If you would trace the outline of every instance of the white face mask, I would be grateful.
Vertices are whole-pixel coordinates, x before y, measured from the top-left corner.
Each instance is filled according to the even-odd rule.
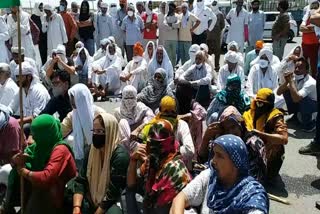
[[[116,55],[114,55],[116,54],[112,55],[108,52],[107,51],[107,56],[110,60],[114,60],[116,57]]]
[[[296,81],[298,81],[304,79],[305,75],[298,75],[294,74],[294,77]]]
[[[109,11],[111,15],[113,15],[117,13],[117,7],[110,7],[110,10]]]
[[[65,10],[65,6],[61,5],[59,7],[59,11],[62,12]]]
[[[134,13],[133,11],[128,11],[128,16],[131,17],[135,14]]]
[[[197,2],[197,6],[199,9],[203,9],[204,7],[204,2],[203,1],[201,2]]]
[[[200,69],[203,65],[201,64],[196,64],[196,68]]]
[[[139,62],[144,58],[140,56],[135,56],[134,55],[133,60],[135,63]]]
[[[261,59],[260,58],[259,63],[260,68],[267,68],[269,64],[269,62],[267,60]]]
[[[219,9],[220,8],[216,5],[211,7],[213,12],[217,12]]]

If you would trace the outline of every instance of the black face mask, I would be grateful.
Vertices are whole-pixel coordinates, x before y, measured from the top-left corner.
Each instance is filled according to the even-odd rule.
[[[105,144],[105,140],[106,136],[104,135],[95,135],[94,133],[93,137],[92,142],[93,140],[93,146],[97,149],[98,149],[102,148]]]

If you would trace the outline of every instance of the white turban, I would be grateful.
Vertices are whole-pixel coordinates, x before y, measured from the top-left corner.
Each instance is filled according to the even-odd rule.
[[[207,45],[208,44],[203,43],[201,45],[200,43],[200,48],[204,50],[204,51],[208,53],[209,49]]]
[[[233,51],[228,51],[224,58],[225,60],[226,61],[232,63],[238,63],[239,61],[238,57],[240,56],[235,52]]]
[[[19,54],[19,50],[18,47],[12,47],[11,50],[12,53]],[[22,46],[21,48],[21,55],[24,55],[25,51],[25,50]]]
[[[100,7],[101,8],[108,8],[108,4],[104,2],[101,2]]]
[[[229,43],[227,47],[228,52],[229,51],[231,47],[235,47],[237,51],[239,50],[239,46],[237,42],[233,41]]]
[[[48,10],[52,12],[54,11],[54,10],[53,6],[49,5],[50,4],[45,4],[43,7],[44,10]]]
[[[268,48],[264,48],[260,50],[259,54],[259,58],[264,55],[266,55],[268,59],[268,60],[271,64],[273,61],[273,54],[272,50],[271,50]]]
[[[10,69],[10,68],[9,64],[5,63],[0,63],[0,70],[4,72],[9,73],[11,74]]]
[[[34,67],[31,65],[29,64],[31,63],[24,61],[26,62],[22,62],[21,67],[22,65],[22,75],[30,75],[34,76],[36,72]],[[15,75],[18,76],[19,74],[19,67],[18,65],[15,71]]]
[[[109,41],[115,44],[115,40],[114,36],[109,36],[108,39]]]

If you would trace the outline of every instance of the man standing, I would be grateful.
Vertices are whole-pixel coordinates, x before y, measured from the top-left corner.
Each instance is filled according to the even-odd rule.
[[[158,41],[158,45],[164,45],[164,40],[166,31],[166,27],[164,23],[166,6],[167,3],[164,0],[162,3],[161,1],[160,8],[160,13],[158,13],[158,24],[159,34]]]
[[[144,11],[144,6],[142,1],[137,1],[136,3],[137,15],[141,17]]]
[[[112,20],[111,16],[108,13],[107,15],[108,7],[107,3],[103,2],[101,2],[100,7],[101,11],[98,14],[96,20],[96,27],[95,32],[96,34],[95,39],[96,37],[96,42],[97,50],[100,46],[100,41],[105,38],[107,38],[112,35],[113,35],[113,31]]]
[[[165,49],[167,52],[170,60],[173,66],[175,66],[176,60],[176,53],[178,42],[178,14],[174,11],[176,11],[176,6],[174,2],[170,2],[169,5],[169,9],[167,14],[165,17],[164,23],[166,28],[165,39],[165,46],[164,44]]]
[[[68,57],[73,53],[74,49],[74,39],[77,33],[78,29],[77,25],[74,19],[70,13],[68,11],[67,13],[67,8],[68,2],[65,0],[60,0],[60,4],[59,8],[60,14],[63,19],[65,26],[66,31],[68,39],[67,47],[66,48],[66,52]]]
[[[258,40],[263,40],[263,35],[266,17],[263,11],[259,10],[260,2],[259,0],[253,0],[251,3],[252,10],[249,14],[249,45],[247,50],[246,48],[246,52],[253,50],[255,45]]]
[[[78,6],[77,2],[72,2],[71,5],[71,13],[70,13],[73,17],[75,21],[79,21],[79,4]]]
[[[192,42],[193,44],[197,44],[199,45],[203,43],[206,43],[207,39],[207,31],[212,31],[216,23],[217,19],[216,15],[215,15],[209,7],[205,6],[205,4],[204,0],[197,0],[197,2],[196,6],[193,11],[192,11],[197,18],[201,21],[200,25],[194,30],[192,37]]]
[[[191,35],[194,31],[200,24],[200,20],[193,14],[188,11],[188,5],[187,3],[183,3],[181,7],[182,9],[182,14],[180,14],[179,19],[179,30],[178,34],[179,36],[178,49],[181,60],[182,66],[189,58],[188,52],[192,44],[192,37]]]
[[[9,61],[9,56],[6,45],[6,41],[10,39],[9,30],[8,32],[8,27],[4,19],[5,18],[0,17],[0,51],[1,49],[0,56],[0,62],[3,62],[8,63]]]
[[[60,14],[57,14],[54,10],[54,8],[50,5],[44,5],[44,11],[46,14],[46,21],[43,25],[43,32],[47,32],[48,47],[47,54],[48,56],[51,55],[52,50],[56,48],[59,44],[63,44],[66,45],[68,41],[68,39],[66,31],[64,22]]]
[[[226,17],[227,22],[231,25],[230,26],[227,38],[227,44],[228,44],[233,41],[237,42],[239,46],[239,52],[243,52],[245,42],[248,42],[249,37],[248,28],[248,13],[243,7],[243,0],[237,0],[236,4],[237,4],[236,8],[231,9],[227,16]]]
[[[144,42],[143,44],[144,46],[150,41],[154,42],[156,45],[157,35],[158,18],[157,14],[152,11],[152,1],[147,1],[146,4],[146,10],[141,16],[142,19],[144,23],[144,29],[143,36]]]
[[[215,62],[214,62],[216,72],[217,70],[218,72],[220,68],[220,64],[221,44],[221,33],[225,26],[225,21],[224,16],[220,10],[218,4],[217,0],[215,0],[212,2],[211,9],[215,15],[216,15],[217,19],[216,23],[212,31],[208,31],[207,39],[207,43],[209,48],[209,53],[210,55],[214,54]]]
[[[127,14],[127,0],[119,0],[119,4],[120,6],[119,10],[117,10],[116,20],[118,28],[117,26],[118,31],[119,29],[117,37],[115,37],[117,45],[121,48],[123,54],[125,53],[126,39],[126,34],[121,28],[123,21]]]
[[[278,8],[277,8],[280,13],[275,22],[272,28],[272,33],[273,47],[274,55],[276,55],[281,61],[283,56],[285,46],[287,42],[290,28],[290,26],[289,22],[290,18],[287,12],[289,5],[287,0],[283,0],[278,3]]]
[[[128,15],[124,18],[122,23],[121,28],[125,33],[126,37],[126,48],[127,60],[131,62],[133,55],[133,48],[134,44],[138,42],[142,43],[142,34],[144,29],[144,25],[142,20],[139,16],[135,15],[135,8],[133,4],[129,4],[128,9]]]
[[[29,21],[29,14],[23,11],[23,10],[16,6],[11,8],[11,13],[7,18],[7,24],[9,32],[10,37],[12,41],[12,46],[18,46],[18,35],[17,22],[17,18],[18,10],[20,10],[20,18],[21,24],[20,22],[21,32],[21,46],[25,48],[25,56],[35,59],[35,51],[31,35],[31,31]]]

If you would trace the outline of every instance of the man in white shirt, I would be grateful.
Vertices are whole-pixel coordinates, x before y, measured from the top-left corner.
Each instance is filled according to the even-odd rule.
[[[105,96],[117,94],[120,92],[121,83],[120,82],[120,73],[122,68],[121,61],[120,57],[116,54],[116,46],[113,44],[109,44],[107,48],[106,54],[107,55],[96,62],[95,61],[95,66],[93,66],[93,72],[97,75],[97,79],[95,83],[98,87],[96,89],[97,94],[96,92],[97,98],[101,96],[104,101],[107,97]]]
[[[8,32],[8,27],[3,17],[0,17],[0,51],[1,49],[0,56],[0,62],[10,63],[9,62],[9,53],[6,45],[6,41],[10,39],[9,30]]]
[[[101,7],[101,12],[98,13],[96,19],[96,27],[95,31],[96,35],[96,46],[99,47],[100,47],[100,41],[105,38],[107,38],[112,35],[113,35],[113,30],[112,19],[110,15],[108,13],[107,15],[108,8],[108,4],[104,2],[101,2],[100,9]]]
[[[166,5],[167,3],[163,1],[163,3],[162,1],[159,8],[160,12],[159,14],[158,12],[158,23],[157,21],[158,27],[158,45],[164,45],[165,36],[166,32],[166,25],[164,23],[165,18],[166,14],[165,15]]]
[[[26,137],[28,137],[30,132],[30,124],[34,118],[38,116],[42,111],[50,100],[50,96],[46,88],[39,82],[38,78],[34,75],[35,71],[34,67],[27,62],[22,62],[22,74],[23,75],[19,76],[19,67],[15,70],[15,74],[19,85],[19,81],[22,81],[23,92],[23,109],[24,117],[19,119],[19,122],[22,122],[24,125],[24,129]],[[10,105],[10,107],[15,113],[19,107],[19,96],[15,96],[15,98]]]
[[[14,96],[18,94],[19,90],[18,86],[16,84],[11,78],[11,73],[9,65],[5,63],[0,63],[0,104],[7,106],[10,104]]]
[[[313,113],[317,112],[317,99],[316,80],[311,77],[308,73],[309,67],[308,61],[304,58],[300,57],[296,62],[294,73],[285,74],[285,82],[278,88],[277,95],[283,95],[285,99],[289,114],[294,114],[295,119],[297,118],[301,125],[302,130],[306,132],[310,132],[314,131],[316,127],[313,118]]]
[[[66,45],[68,41],[68,37],[67,36],[64,22],[60,14],[57,14],[54,10],[54,8],[50,5],[44,5],[44,11],[46,14],[45,20],[43,20],[43,23],[42,30],[44,33],[47,32],[47,43],[48,47],[47,54],[48,56],[51,55],[52,50],[56,48],[58,45],[62,45],[62,44]]]
[[[206,43],[207,39],[207,30],[212,31],[216,23],[217,19],[217,17],[212,11],[209,7],[205,6],[205,4],[204,0],[197,0],[197,2],[196,6],[193,10],[192,12],[201,22],[199,26],[193,31],[192,39],[192,43],[194,44],[198,44],[199,45],[203,43]]]
[[[237,3],[237,7],[230,10],[230,11],[226,17],[227,22],[230,24],[229,30],[227,38],[227,44],[233,41],[237,42],[239,46],[239,52],[243,52],[245,42],[248,42],[248,35],[249,37],[248,28],[248,13],[243,7],[243,0],[237,0],[236,5]]]

